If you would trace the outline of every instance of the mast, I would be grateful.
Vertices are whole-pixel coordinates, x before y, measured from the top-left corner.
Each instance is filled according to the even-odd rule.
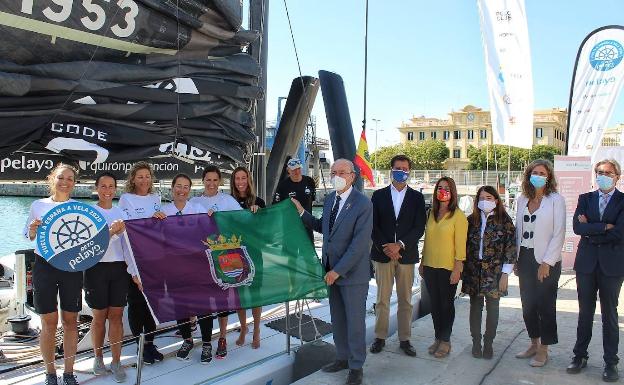
[[[257,101],[256,106],[255,131],[257,143],[252,156],[252,171],[255,181],[257,196],[266,199],[266,151],[265,147],[266,129],[266,99],[267,77],[268,30],[268,22],[269,0],[250,0],[249,19],[249,26],[250,30],[256,30],[260,32],[260,37],[249,46],[249,53],[260,64],[261,72],[258,85],[265,91],[265,97]]]

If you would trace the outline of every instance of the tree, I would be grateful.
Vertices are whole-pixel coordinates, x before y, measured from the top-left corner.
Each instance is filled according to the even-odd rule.
[[[530,151],[527,155],[526,162],[527,164],[537,159],[547,159],[554,163],[554,156],[562,154],[562,150],[554,146],[548,145],[535,145]]]
[[[449,156],[449,151],[443,141],[426,141],[417,145],[410,143],[400,144],[382,147],[371,155],[371,161],[374,166],[377,158],[377,168],[386,170],[391,168],[390,160],[396,155],[401,154],[407,155],[412,160],[414,169],[426,169],[431,170],[443,168],[443,163]]]
[[[489,165],[489,170],[494,170],[497,168],[500,170],[506,170],[508,167],[508,160],[510,157],[512,170],[521,170],[525,165],[528,154],[528,150],[520,148],[503,145],[493,145],[489,146],[484,146],[477,148],[470,146],[468,150],[468,156],[470,160],[469,169],[478,170],[485,170]]]
[[[427,140],[414,147],[413,155],[409,157],[413,160],[415,169],[436,170],[444,169],[444,161],[450,156],[450,151],[444,142],[436,140]]]

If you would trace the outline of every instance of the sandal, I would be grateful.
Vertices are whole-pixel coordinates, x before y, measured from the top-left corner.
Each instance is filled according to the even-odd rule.
[[[428,352],[430,355],[434,355],[437,350],[439,346],[441,341],[437,339],[436,339],[432,345],[428,347]]]
[[[451,350],[451,347],[450,342],[441,341],[437,349],[434,354],[434,357],[439,358],[443,358],[448,356]]]

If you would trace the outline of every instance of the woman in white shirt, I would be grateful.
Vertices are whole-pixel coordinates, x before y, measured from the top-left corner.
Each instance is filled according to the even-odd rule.
[[[37,243],[35,247],[35,262],[33,268],[34,307],[40,317],[42,328],[39,338],[39,343],[42,357],[46,367],[46,375],[45,384],[54,385],[58,384],[55,369],[55,340],[58,321],[58,315],[57,294],[60,301],[63,330],[64,362],[63,384],[78,384],[73,373],[73,368],[78,341],[77,316],[82,307],[83,272],[71,272],[60,270],[54,267],[42,257],[42,253]],[[50,197],[37,200],[32,203],[24,231],[24,235],[31,241],[35,240],[37,231],[42,222],[42,218],[50,210],[59,205],[72,201],[70,197],[74,188],[78,174],[77,170],[72,166],[60,163],[51,172],[47,178],[50,190]]]
[[[142,161],[134,164],[129,173],[125,186],[125,193],[119,198],[119,208],[123,210],[128,220],[146,218],[154,216],[165,218],[165,214],[161,212],[161,200],[160,195],[153,193],[154,174],[151,164]],[[152,364],[156,361],[162,361],[164,357],[157,349],[153,342],[156,325],[143,295],[138,277],[135,274],[129,282],[128,297],[128,315],[130,327],[134,336],[138,337],[141,333],[145,333],[145,344],[143,352],[143,360],[145,364]]]
[[[517,354],[516,358],[531,358],[530,365],[536,367],[544,366],[548,359],[548,346],[558,342],[556,316],[557,287],[561,271],[561,251],[565,237],[565,219],[566,211],[564,198],[557,193],[557,186],[552,163],[546,159],[534,160],[525,170],[522,185],[522,192],[517,201],[516,228],[516,243],[519,254],[516,269],[519,281],[524,320],[528,335],[531,339],[531,344],[526,351]]]
[[[242,209],[238,202],[232,196],[219,191],[222,176],[219,168],[213,165],[207,165],[203,171],[202,178],[204,185],[204,191],[202,195],[191,199],[189,203],[201,205],[207,211],[209,215],[217,211],[241,210]],[[225,312],[219,314],[220,337],[218,341],[218,346],[215,355],[218,360],[227,357],[227,346],[226,342],[227,324],[227,319],[228,315],[234,312]]]
[[[105,172],[96,177],[95,186],[98,196],[96,207],[106,220],[109,227],[111,236],[106,254],[96,265],[85,271],[84,276],[85,298],[88,305],[92,308],[93,318],[91,325],[91,332],[95,355],[93,370],[94,375],[103,375],[107,373],[103,358],[103,348],[107,319],[109,324],[108,336],[112,358],[110,368],[116,382],[123,382],[126,377],[123,367],[120,363],[121,349],[121,343],[123,336],[123,310],[127,303],[128,283],[127,269],[130,264],[126,247],[119,235],[126,229],[123,220],[125,215],[121,209],[113,206],[112,202],[116,193],[117,181],[114,175]]]
[[[199,214],[208,212],[202,206],[194,204],[188,201],[192,183],[191,178],[185,174],[177,174],[172,181],[172,192],[173,202],[167,204],[163,206],[162,210],[168,217],[182,215]],[[197,322],[200,327],[202,342],[202,350],[200,360],[200,364],[208,364],[212,359],[212,348],[211,341],[214,317],[209,315],[197,315]],[[190,318],[177,320],[179,331],[183,338],[183,343],[176,354],[176,358],[180,360],[189,360],[191,352],[194,346],[192,335],[191,321]]]

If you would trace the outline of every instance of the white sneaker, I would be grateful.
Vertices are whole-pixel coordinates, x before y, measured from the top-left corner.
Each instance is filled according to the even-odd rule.
[[[111,363],[110,368],[113,375],[114,379],[117,383],[121,383],[125,381],[126,379],[126,375],[124,367],[122,366],[120,362],[116,362],[118,363]]]
[[[93,374],[97,376],[106,374],[106,368],[104,364],[103,357],[100,357],[96,356],[93,363]]]

